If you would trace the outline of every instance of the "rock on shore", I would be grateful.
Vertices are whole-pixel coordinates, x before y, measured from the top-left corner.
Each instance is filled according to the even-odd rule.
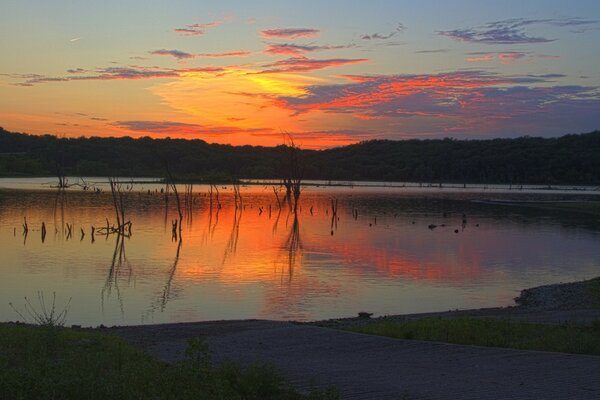
[[[515,298],[515,302],[521,307],[547,309],[595,309],[600,308],[600,277],[592,279],[578,282],[547,285],[526,289],[522,291],[519,297]]]

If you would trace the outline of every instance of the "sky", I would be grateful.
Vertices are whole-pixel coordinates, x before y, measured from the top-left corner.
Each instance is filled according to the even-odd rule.
[[[584,1],[398,1],[251,1],[61,0],[45,1],[0,0],[0,126],[10,131],[66,137],[117,136],[200,139],[213,143],[263,145],[281,145],[288,134],[303,148],[329,148],[374,139],[452,138],[465,139],[530,136],[551,137],[600,129],[600,1]]]

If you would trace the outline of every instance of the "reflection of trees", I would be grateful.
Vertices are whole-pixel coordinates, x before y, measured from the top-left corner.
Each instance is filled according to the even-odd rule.
[[[130,281],[132,273],[132,269],[125,252],[125,235],[117,234],[116,236],[115,246],[111,263],[105,283],[101,293],[102,310],[104,311],[104,302],[111,294],[114,288],[116,293],[122,315],[124,313],[124,306],[122,297],[120,291],[118,279],[121,274],[123,266],[125,267],[127,272],[128,282]]]

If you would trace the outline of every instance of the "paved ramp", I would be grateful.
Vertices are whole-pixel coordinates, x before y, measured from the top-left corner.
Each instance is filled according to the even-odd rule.
[[[207,335],[210,348],[215,359],[230,359],[245,363],[256,361],[274,362],[296,386],[301,389],[335,387],[339,389],[343,399],[453,399],[547,399],[600,399],[600,357],[478,347],[392,339],[347,332],[312,326],[270,321],[225,321],[190,324],[159,325],[144,345],[148,350],[165,360],[175,360],[182,357],[187,336]],[[154,327],[118,328],[135,336],[134,330]]]

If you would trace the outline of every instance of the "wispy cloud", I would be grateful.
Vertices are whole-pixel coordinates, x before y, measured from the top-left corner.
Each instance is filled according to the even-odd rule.
[[[268,64],[264,66],[265,70],[260,73],[297,72],[305,72],[323,69],[326,68],[343,66],[344,65],[362,63],[368,61],[368,59],[344,59],[340,58],[328,59],[311,59],[301,56],[299,57],[294,57]]]
[[[536,59],[554,59],[561,58],[558,56],[552,56],[536,54],[531,52],[513,51],[507,51],[503,52],[470,52],[464,61],[475,62],[492,61],[496,60],[505,65],[516,63],[522,61],[531,62]]]
[[[197,36],[205,34],[208,29],[216,27],[221,25],[231,20],[231,17],[227,16],[222,19],[215,21],[204,23],[199,23],[187,25],[182,28],[175,28],[173,32],[186,36]]]
[[[196,56],[198,57],[215,58],[236,57],[245,57],[250,56],[253,52],[240,50],[240,51],[221,52],[219,53],[197,53]]]
[[[239,57],[245,57],[251,55],[252,53],[248,51],[235,51],[215,53],[190,53],[178,50],[169,50],[162,49],[158,50],[150,51],[149,54],[163,56],[170,56],[178,59],[179,60],[184,60],[203,57],[210,58]]]
[[[319,35],[320,31],[318,29],[306,28],[278,28],[276,29],[269,29],[260,31],[260,33],[263,37],[271,39],[273,38],[278,39],[288,39],[309,38],[313,38]]]
[[[56,77],[37,74],[9,74],[11,78],[23,80],[15,84],[19,86],[32,86],[36,84],[56,82],[99,80],[140,80],[147,79],[176,78],[191,73],[197,73],[218,74],[224,72],[223,68],[209,66],[178,69],[155,67],[130,66],[124,67],[109,67],[92,70],[88,70],[79,68],[75,69],[71,69],[67,71],[68,75]]]
[[[415,53],[420,54],[430,54],[443,53],[447,53],[448,51],[448,49],[430,49],[426,50],[421,50],[415,51]]]
[[[236,127],[220,126],[216,126],[169,121],[135,120],[129,120],[127,121],[118,121],[113,124],[114,126],[136,132],[158,135],[195,136],[208,135],[225,135],[243,132],[250,133],[267,133],[273,131],[270,129],[261,129],[255,128],[251,129],[247,129]]]
[[[166,56],[170,56],[178,59],[179,60],[189,59],[195,57],[195,55],[193,54],[178,50],[171,50],[161,49],[159,50],[154,50],[149,52],[150,54],[155,55]]]
[[[269,43],[264,51],[264,53],[271,55],[280,55],[295,56],[299,56],[305,53],[319,51],[340,49],[352,47],[352,45],[341,45],[331,46],[325,45],[321,46],[317,45],[312,45],[286,44],[279,44]]]
[[[545,43],[555,41],[554,39],[538,36],[532,36],[527,32],[525,28],[532,25],[547,25],[561,27],[580,26],[597,24],[598,20],[572,17],[574,18],[536,19],[531,19],[517,18],[491,22],[479,27],[468,28],[442,31],[438,31],[438,34],[449,37],[455,40],[467,42],[489,44],[528,44]]]
[[[384,40],[389,39],[396,35],[397,34],[406,30],[406,26],[405,26],[401,23],[399,23],[396,29],[386,34],[377,33],[369,34],[365,34],[361,36],[361,39],[366,40]]]

